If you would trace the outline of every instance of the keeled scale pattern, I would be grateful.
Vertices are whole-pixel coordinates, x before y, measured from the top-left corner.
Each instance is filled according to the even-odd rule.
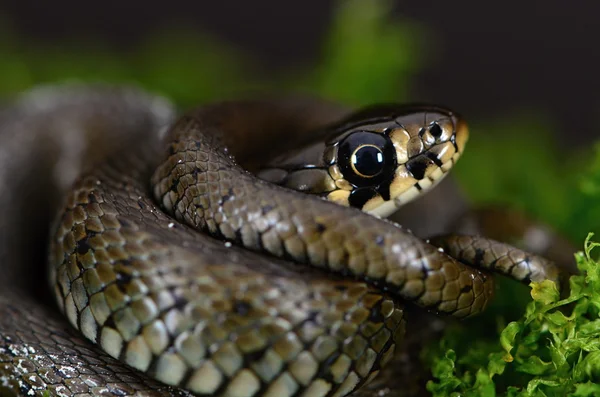
[[[109,354],[167,384],[180,386],[200,395],[278,396],[295,395],[313,396],[343,395],[377,374],[380,366],[390,359],[403,332],[402,309],[393,301],[370,289],[363,283],[328,280],[324,275],[301,272],[287,264],[229,247],[177,224],[156,209],[151,201],[145,197],[142,185],[126,176],[118,169],[108,168],[82,180],[69,197],[54,240],[53,250],[56,273],[54,281],[59,304],[72,324]]]
[[[28,299],[21,291],[3,291],[7,292],[0,298],[0,328],[3,332],[0,339],[0,396],[40,396],[46,394],[52,396],[76,396],[81,397],[104,396],[141,396],[150,397],[185,396],[189,393],[162,385],[112,358],[77,335],[71,327],[50,308],[41,307]]]
[[[2,292],[0,357],[3,392],[9,390],[25,394],[41,394],[42,389],[58,395],[163,395],[185,393],[161,385],[115,361],[112,356],[165,383],[188,388],[198,394],[233,395],[343,395],[373,377],[391,356],[404,330],[401,306],[362,282],[333,280],[327,275],[235,248],[193,232],[161,213],[146,195],[146,163],[153,155],[126,152],[113,158],[112,165],[96,170],[82,179],[70,195],[53,235],[52,280],[59,304],[71,323],[112,357],[88,347],[36,303],[29,304],[22,291]],[[269,190],[243,173],[204,168],[209,173],[195,173],[193,165],[207,161],[192,154],[192,143],[183,143],[182,150],[191,152],[184,157],[171,157],[168,171],[184,172],[169,181],[165,175],[158,179],[160,190],[177,194],[179,219],[255,248],[261,247],[295,260],[307,259],[315,266],[343,274],[358,276],[430,308],[465,316],[484,307],[490,287],[480,274],[459,265],[433,248],[394,227],[355,212],[339,209],[313,199],[302,199],[279,190]],[[79,106],[86,110],[83,122],[114,121],[135,130],[137,124],[126,109],[137,107],[136,97],[127,96],[122,110],[118,93],[107,95],[104,109],[102,95],[91,89],[94,107],[79,99],[65,106],[76,115]],[[273,101],[250,115],[247,105],[224,105],[217,117],[207,117],[209,127],[226,126],[228,118],[243,126],[251,121],[279,119],[299,125],[307,116],[288,117],[301,108],[275,109]],[[222,147],[203,147],[213,167],[232,166]],[[50,118],[57,121],[58,132],[66,125],[74,133],[83,126],[69,123],[65,109]],[[205,226],[198,217],[198,200],[208,199]],[[306,115],[319,114],[317,102],[302,109]],[[122,131],[119,127],[96,130],[97,140],[103,131]],[[209,188],[190,195],[193,185]],[[248,229],[235,222],[250,220]],[[248,208],[238,205],[247,199]],[[141,147],[153,145],[152,138]]]
[[[155,196],[167,211],[186,224],[257,251],[264,251],[341,274],[365,279],[399,297],[413,301],[424,307],[461,317],[465,317],[483,310],[493,291],[492,281],[477,270],[466,266],[393,224],[376,219],[355,209],[340,206],[260,181],[235,165],[221,141],[220,131],[228,132],[227,111],[221,117],[212,110],[208,116],[202,110],[181,119],[171,133],[172,140],[167,161],[159,166],[153,177]]]
[[[508,244],[478,236],[448,235],[450,236],[441,236],[431,239],[431,243],[444,249],[448,254],[469,265],[492,270],[528,284],[533,281],[538,282],[545,280],[551,280],[560,285],[561,272],[553,262],[543,257],[523,251]]]

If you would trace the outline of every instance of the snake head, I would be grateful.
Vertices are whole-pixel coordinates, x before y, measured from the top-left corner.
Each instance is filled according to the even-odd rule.
[[[326,195],[328,199],[343,205],[355,207],[375,215],[385,217],[396,211],[400,206],[414,199],[420,194],[429,190],[444,178],[463,152],[468,136],[467,125],[457,114],[448,109],[428,105],[394,106],[387,105],[372,108],[354,115],[341,124],[327,143],[323,161],[328,165],[328,173],[337,188]]]

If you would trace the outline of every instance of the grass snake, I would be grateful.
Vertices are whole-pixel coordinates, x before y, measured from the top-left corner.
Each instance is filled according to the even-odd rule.
[[[341,396],[362,388],[362,395],[385,395],[380,390],[364,391],[398,349],[405,331],[404,302],[411,302],[428,310],[464,318],[483,310],[493,293],[493,279],[485,267],[524,281],[558,277],[551,262],[490,239],[464,236],[442,236],[427,243],[393,222],[381,218],[438,183],[462,153],[467,137],[466,125],[454,112],[438,107],[379,106],[351,114],[330,102],[303,98],[263,99],[207,104],[176,119],[174,108],[165,100],[134,89],[97,86],[37,87],[6,105],[0,113],[0,267],[0,395],[128,396],[201,395],[240,396]],[[274,155],[285,148],[285,158]],[[264,159],[273,159],[265,169]]]

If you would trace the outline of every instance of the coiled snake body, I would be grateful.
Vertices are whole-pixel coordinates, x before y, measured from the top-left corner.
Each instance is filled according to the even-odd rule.
[[[304,140],[307,133],[339,119],[343,112],[330,104],[312,100],[262,100],[207,105],[180,118],[162,139],[174,113],[166,102],[133,90],[73,87],[36,89],[0,114],[0,179],[4,190],[1,196],[0,255],[3,277],[0,296],[0,392],[17,394],[86,395],[164,395],[183,394],[237,396],[342,396],[362,387],[391,359],[404,333],[404,300],[434,311],[465,317],[482,310],[491,296],[493,280],[483,271],[466,265],[488,266],[522,280],[557,279],[556,268],[540,258],[486,239],[455,237],[435,241],[460,261],[395,225],[353,207],[383,216],[434,184],[447,172],[462,150],[467,136],[461,121],[449,111],[434,108],[404,109],[386,108],[375,113],[359,113],[338,126],[311,163],[316,148],[274,162],[260,174],[264,179],[319,194],[336,203],[260,180],[243,168],[257,170],[257,159],[271,157],[273,148]],[[49,287],[73,329],[63,322],[44,299],[46,287],[38,267],[44,259],[45,221],[58,212],[50,232]]]

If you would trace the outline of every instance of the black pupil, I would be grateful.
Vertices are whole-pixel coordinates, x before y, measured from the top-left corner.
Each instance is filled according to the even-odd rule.
[[[354,156],[352,156],[352,161],[355,169],[361,174],[367,176],[375,176],[383,170],[384,164],[384,158],[383,154],[379,148],[372,146],[363,146],[356,151]]]

